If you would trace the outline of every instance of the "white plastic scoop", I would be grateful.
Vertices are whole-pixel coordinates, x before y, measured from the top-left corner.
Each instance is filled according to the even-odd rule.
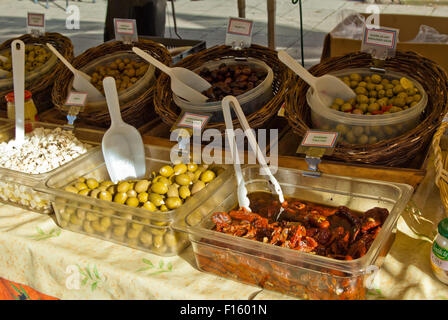
[[[21,144],[24,142],[25,134],[24,126],[25,124],[25,108],[24,104],[25,78],[25,45],[23,41],[19,40],[13,40],[11,47],[12,60],[13,82],[14,89],[15,121],[15,139],[16,143]]]
[[[107,103],[111,120],[111,125],[104,135],[102,141],[102,148],[104,160],[111,180],[115,183],[122,180],[140,178],[144,176],[146,172],[145,154],[144,147],[141,135],[137,129],[132,126],[127,124],[122,120],[115,80],[111,77],[106,77],[103,81],[103,86],[105,91]]]
[[[352,98],[356,98],[355,92],[341,80],[334,76],[328,74],[320,77],[315,77],[310,73],[300,64],[284,51],[278,51],[278,59],[282,62],[298,75],[313,88],[315,94],[317,94],[321,101],[326,106],[330,106],[333,102],[335,98],[340,98],[346,101]]]
[[[171,89],[176,95],[191,102],[202,103],[209,99],[201,93],[211,87],[210,83],[194,72],[185,68],[177,67],[171,68],[165,65],[153,57],[137,47],[133,47],[133,51],[138,55],[171,77]]]
[[[65,64],[70,71],[74,74],[73,87],[76,91],[84,92],[88,94],[88,101],[94,101],[103,100],[104,96],[101,93],[90,81],[91,77],[85,73],[73,67],[54,47],[49,43],[47,43],[47,47]]]
[[[250,211],[249,205],[250,201],[247,196],[247,191],[239,164],[239,157],[234,135],[233,128],[232,119],[230,111],[230,106],[232,106],[245,133],[248,139],[248,141],[252,149],[255,153],[263,174],[268,176],[269,181],[272,183],[275,192],[278,196],[281,204],[285,201],[281,187],[276,178],[274,177],[269,168],[265,158],[248,123],[247,119],[237,99],[233,96],[226,96],[222,101],[223,112],[227,130],[226,131],[229,139],[231,150],[231,154],[233,159],[235,171],[237,177],[238,189],[237,191],[238,195],[238,199],[240,207],[244,207]],[[277,217],[284,211],[283,207],[280,207],[280,211]]]

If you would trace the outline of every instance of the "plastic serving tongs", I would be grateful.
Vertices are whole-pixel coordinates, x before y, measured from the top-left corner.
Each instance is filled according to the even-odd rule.
[[[261,167],[262,173],[263,175],[267,175],[274,188],[275,193],[278,195],[280,203],[283,204],[284,200],[284,196],[280,185],[271,172],[260,148],[238,101],[234,96],[226,96],[222,101],[223,112],[227,130],[226,130],[237,180],[238,187],[237,191],[239,206],[251,211],[249,205],[250,205],[250,201],[247,196],[247,190],[245,186],[245,182],[241,171],[239,155],[234,133],[232,119],[230,111],[230,106],[232,106],[245,133],[252,149],[256,154],[257,159]],[[276,221],[284,210],[281,205]]]

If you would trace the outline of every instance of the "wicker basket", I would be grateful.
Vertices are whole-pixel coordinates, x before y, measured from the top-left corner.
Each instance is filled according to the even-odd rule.
[[[75,68],[80,69],[92,61],[105,55],[119,51],[128,52],[132,52],[132,47],[135,46],[146,51],[160,61],[167,65],[171,64],[171,57],[167,49],[162,45],[153,41],[139,38],[139,42],[131,44],[127,44],[117,41],[107,42],[93,48],[88,49],[83,53],[75,58],[72,63]],[[137,127],[142,125],[156,116],[153,105],[153,99],[155,83],[149,89],[139,96],[133,98],[120,106],[123,120],[128,123]],[[73,74],[66,67],[58,76],[52,94],[52,99],[55,106],[61,113],[65,115],[64,105],[68,94],[70,90],[70,85]],[[99,112],[87,113],[81,113],[78,118],[88,124],[98,127],[106,127],[110,126],[110,117],[107,108]],[[156,78],[160,73],[156,69]]]
[[[225,57],[252,57],[263,61],[274,70],[274,78],[272,88],[274,95],[271,100],[257,111],[247,116],[249,124],[252,128],[260,128],[270,119],[276,115],[281,106],[284,102],[284,94],[288,86],[289,81],[293,79],[294,75],[286,66],[279,61],[276,51],[257,45],[253,45],[249,48],[241,50],[234,50],[228,46],[223,45],[213,47],[187,57],[174,66],[183,67],[192,70],[198,68],[208,61]],[[155,110],[161,118],[168,126],[172,126],[177,120],[180,113],[180,109],[173,101],[170,83],[170,79],[167,75],[163,74],[157,79],[156,92],[154,99]],[[224,134],[226,127],[224,122],[208,123],[206,128],[214,128],[219,130]],[[234,127],[240,127],[239,121],[233,120]]]
[[[448,107],[448,77],[445,71],[436,63],[413,52],[397,52],[395,58],[388,59],[385,63],[384,68],[390,70],[410,75],[414,79],[421,83],[428,95],[429,100],[426,109],[422,115],[420,125],[400,136],[373,144],[365,145],[355,145],[341,142],[337,146],[332,156],[333,159],[351,162],[389,166],[399,166],[414,158],[431,140],[434,133],[439,126]],[[308,130],[311,123],[309,107],[306,100],[306,93],[309,86],[297,76],[290,86],[286,96],[286,111],[288,122],[295,133],[301,136]],[[362,68],[373,66],[373,58],[367,53],[352,53],[339,57],[332,58],[312,67],[309,71],[314,75],[318,76],[344,69]]]
[[[442,203],[445,209],[445,213],[448,213],[448,154],[442,152],[441,143],[441,139],[445,132],[448,127],[448,120],[444,120],[434,135],[432,143],[432,147],[434,154],[434,161],[435,169],[436,173],[435,182],[439,189]]]
[[[26,85],[26,89],[32,92],[33,98],[39,113],[54,107],[50,98],[54,82],[57,74],[59,74],[65,67],[62,62],[58,61],[56,67],[43,76],[33,80],[32,82]],[[52,44],[69,62],[73,59],[73,46],[70,39],[58,33],[45,33],[45,36],[38,37],[34,37],[29,34],[23,35],[17,38],[10,39],[4,42],[0,46],[0,52],[11,47],[11,43],[15,40],[21,40],[26,44],[40,44],[44,45],[48,43]],[[3,96],[12,91],[12,88],[4,91],[0,92],[0,109],[6,109],[6,101]]]

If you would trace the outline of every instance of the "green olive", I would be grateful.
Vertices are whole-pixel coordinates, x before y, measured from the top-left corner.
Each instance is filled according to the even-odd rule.
[[[369,142],[367,143],[372,144],[373,144],[377,142],[378,142],[378,138],[374,136],[370,136],[369,138]]]
[[[142,231],[140,234],[139,238],[141,242],[145,245],[151,245],[152,243],[152,234],[149,233],[145,231]]]
[[[113,228],[113,234],[118,237],[121,237],[125,234],[127,229],[125,225],[123,226],[117,226]]]
[[[99,188],[97,188],[93,190],[90,193],[90,197],[94,198],[98,198],[98,196],[101,191]]]
[[[364,87],[359,86],[359,88],[358,86],[355,90],[355,93],[359,95],[366,95],[367,93],[367,89]]]
[[[90,192],[90,190],[88,189],[84,189],[82,190],[81,190],[77,193],[80,195],[84,196],[88,196]]]
[[[157,209],[157,208],[152,202],[148,201],[144,203],[142,207],[143,208],[150,211],[156,211]]]
[[[415,94],[414,96],[414,100],[415,102],[419,102],[421,99],[422,98],[420,94]]]
[[[84,231],[88,233],[94,233],[94,229],[92,227],[90,222],[88,221],[84,221],[83,228]]]
[[[404,88],[399,84],[397,85],[393,88],[394,95],[395,94],[399,94],[399,93],[404,91]]]
[[[349,129],[343,124],[338,124],[336,127],[336,131],[340,133],[341,134],[345,134],[347,133]]]
[[[125,193],[129,190],[131,189],[131,184],[129,182],[125,181],[121,182],[120,182],[117,187],[117,192],[121,193]]]
[[[171,184],[170,179],[169,179],[166,177],[160,176],[156,176],[158,177],[154,178],[152,182],[153,184],[158,183],[162,183],[166,185],[167,186]]]
[[[200,191],[204,188],[205,188],[205,183],[202,181],[200,180],[193,184],[191,191],[192,196],[193,195]]]
[[[127,233],[127,237],[130,239],[136,239],[138,236],[140,232],[140,230],[135,230],[137,229],[130,228]]]
[[[362,78],[359,74],[355,73],[352,74],[351,73],[349,77],[351,81],[356,81],[358,82],[362,80]]]
[[[110,227],[111,223],[111,218],[109,217],[103,217],[102,219],[101,217],[100,223],[102,227],[106,228],[106,229]]]
[[[163,236],[159,235],[157,235],[153,237],[153,245],[155,248],[159,248],[163,246],[164,242],[163,240]]]
[[[371,77],[371,79],[372,83],[377,84],[381,83],[382,79],[380,75],[374,74]]]
[[[168,189],[168,185],[162,182],[156,182],[151,185],[151,191],[159,194],[163,194],[167,193]]]
[[[356,109],[351,113],[361,115],[365,113],[360,109]]]
[[[91,189],[96,189],[99,185],[98,181],[92,178],[88,178],[86,182],[87,186]]]
[[[76,183],[75,183],[74,187],[79,191],[83,190],[84,189],[88,189],[88,186],[83,182],[78,182]]]
[[[129,197],[126,201],[126,205],[130,206],[131,207],[137,207],[139,204],[139,200],[135,197]]]
[[[147,191],[150,184],[151,183],[147,180],[139,180],[135,185],[134,190],[138,193],[146,192]]]
[[[184,174],[187,170],[187,166],[183,163],[181,163],[174,166],[174,172],[177,176],[178,175]]]
[[[174,172],[174,170],[171,166],[167,165],[165,166],[164,166],[159,170],[159,174],[162,176],[167,177],[171,176]]]
[[[138,197],[139,202],[144,203],[148,201],[149,195],[147,192],[141,192],[143,193],[139,193],[137,199]]]
[[[160,211],[165,212],[169,211],[168,207],[164,204],[163,203],[160,207]]]
[[[181,186],[178,191],[178,195],[183,199],[185,199],[191,196],[191,192],[189,188],[187,187],[189,186]]]
[[[368,99],[367,95],[358,95],[357,97],[357,101],[359,104],[368,103],[369,101],[369,97]]]
[[[364,130],[365,129],[361,126],[357,126],[353,128],[352,131],[355,136],[361,136],[363,134]]]
[[[101,182],[100,186],[103,186],[107,188],[115,184],[111,181],[104,181],[102,182]]]
[[[155,193],[150,193],[149,196],[149,201],[151,202],[158,207],[159,207],[165,203],[164,200],[163,196],[159,194]]]
[[[120,204],[125,204],[126,201],[128,197],[126,193],[124,192],[119,192],[115,194],[113,201]]]
[[[170,197],[166,199],[166,205],[168,209],[175,209],[181,206],[182,204],[182,200],[179,198],[174,197]]]
[[[353,107],[350,103],[346,103],[341,106],[341,111],[346,112],[348,112],[352,110],[353,108]]]
[[[358,141],[359,144],[367,144],[369,140],[369,137],[367,135],[363,134],[364,135],[359,136]]]
[[[116,185],[112,185],[108,187],[107,190],[107,191],[113,195],[116,193],[117,193],[117,187]]]
[[[175,180],[178,185],[184,186],[188,185],[192,182],[189,176],[185,174],[181,174],[177,176],[176,176]],[[201,176],[202,178],[202,175]]]
[[[342,106],[344,104],[344,100],[340,98],[336,98],[334,101],[334,105],[335,104],[339,106]]]
[[[165,234],[165,241],[167,245],[171,247],[175,247],[177,244],[177,240],[175,234],[171,232]]]
[[[194,163],[191,163],[187,165],[187,169],[189,172],[193,172],[197,170],[198,169],[198,165]]]
[[[380,110],[380,107],[378,103],[373,103],[368,106],[368,111],[371,112]]]
[[[101,200],[112,201],[112,195],[107,191],[102,191],[99,193],[99,197]]]
[[[340,111],[340,107],[338,105],[334,104],[333,103],[330,107],[330,108],[335,110]]]
[[[128,197],[132,197],[135,198],[139,195],[138,194],[135,190],[132,189],[130,190],[126,193]]]
[[[200,180],[204,182],[204,183],[208,183],[212,181],[216,176],[214,172],[210,170],[205,170],[207,171],[203,172],[200,178]]]

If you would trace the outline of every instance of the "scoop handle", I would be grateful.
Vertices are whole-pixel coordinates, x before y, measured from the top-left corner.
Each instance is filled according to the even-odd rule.
[[[65,64],[63,65],[66,65],[68,69],[74,73],[76,73],[78,70],[73,67],[63,56],[63,55],[60,54],[50,43],[46,43],[47,47]]]
[[[239,206],[245,208],[249,211],[251,211],[250,206],[250,202],[247,196],[247,190],[245,186],[245,182],[241,171],[239,155],[234,133],[233,126],[230,109],[230,104],[231,100],[226,97],[222,100],[222,106],[224,118],[226,126],[226,134],[229,141],[229,145],[234,166],[235,173],[238,187],[237,192]]]
[[[109,112],[111,119],[111,125],[118,125],[124,122],[123,121],[121,115],[121,110],[120,110],[118,94],[117,92],[115,79],[112,77],[106,77],[103,81],[103,86],[105,94]]]
[[[159,69],[170,76],[172,72],[171,69],[156,59],[139,48],[137,47],[133,47],[132,49],[134,53],[135,53],[147,61],[152,64]]]
[[[19,40],[14,40],[11,45],[12,62],[13,72],[14,99],[15,109],[15,140],[19,143],[23,143],[25,135],[24,126],[25,118],[24,93],[25,87],[24,89],[25,76],[24,72],[25,68],[25,45],[23,41]]]
[[[240,105],[238,100],[233,96],[228,96],[223,99],[227,100],[232,104],[233,108],[236,113],[240,123],[248,139],[248,141],[252,149],[256,154],[257,159],[262,169],[269,179],[273,185],[276,192],[279,197],[279,201],[282,203],[284,202],[284,198],[282,190],[280,185],[277,180],[272,174],[269,168],[265,158],[260,148],[259,147],[254,134]]]
[[[316,79],[312,74],[299,63],[292,58],[289,54],[284,51],[279,51],[278,53],[278,57],[280,61],[281,61],[293,71],[298,75],[314,89],[315,89]]]

